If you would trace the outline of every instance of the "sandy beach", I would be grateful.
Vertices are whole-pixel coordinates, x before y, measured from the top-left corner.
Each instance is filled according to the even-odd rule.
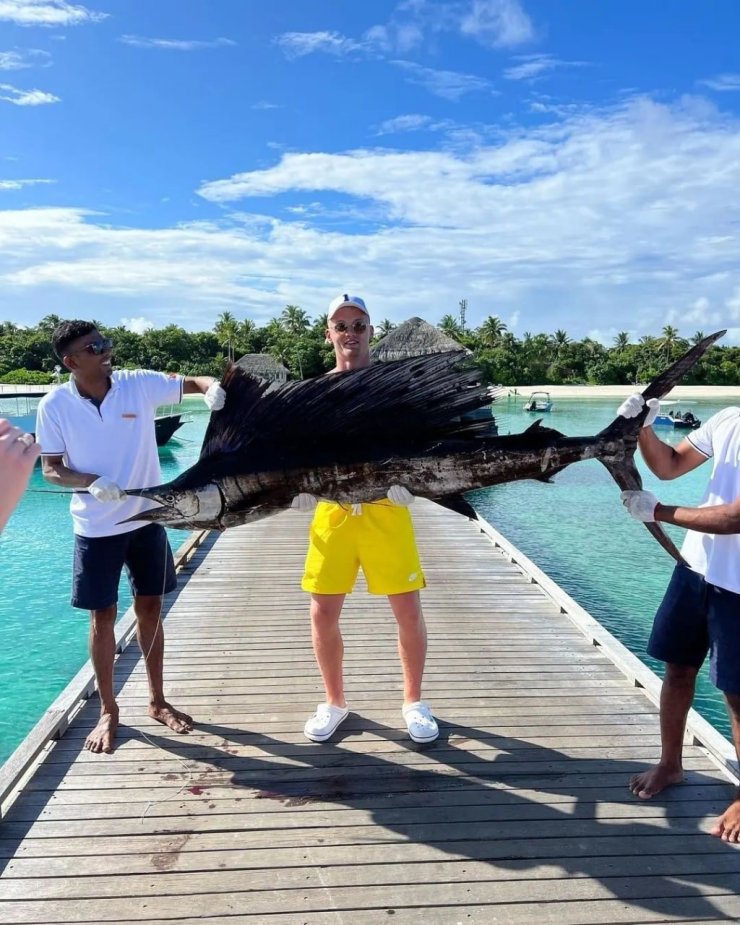
[[[609,398],[622,399],[637,391],[646,389],[647,383],[642,384],[597,386],[587,385],[548,385],[502,386],[501,397],[519,396],[526,400],[533,391],[548,391],[552,399],[572,399]],[[700,400],[710,400],[718,402],[740,402],[740,384],[733,386],[704,386],[694,385],[676,387],[665,397],[669,399]],[[29,386],[0,384],[0,397],[11,397],[16,394],[31,392],[41,395],[51,390],[51,386],[33,385]],[[200,395],[186,395],[183,400],[202,399]]]
[[[533,391],[547,391],[552,399],[591,399],[606,398],[623,399],[636,392],[641,392],[647,387],[647,383],[642,384],[597,386],[585,385],[539,385],[510,387],[506,386],[502,387],[502,396],[517,395],[526,400]],[[709,400],[731,404],[740,401],[740,384],[733,386],[702,386],[698,385],[676,386],[665,398],[673,400]]]

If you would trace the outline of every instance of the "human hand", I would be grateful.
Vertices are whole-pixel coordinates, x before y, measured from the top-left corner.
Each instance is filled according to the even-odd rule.
[[[219,381],[214,380],[203,395],[203,400],[211,412],[222,410],[225,404],[226,398],[226,393]]]
[[[308,493],[298,493],[292,500],[291,505],[291,509],[306,512],[312,511],[317,507],[318,499],[315,495]]]
[[[88,492],[96,500],[103,503],[122,501],[126,496],[125,491],[118,486],[114,481],[105,477],[99,477],[88,486]]]
[[[636,417],[642,410],[645,404],[643,396],[639,393],[634,393],[620,405],[617,412],[620,417],[631,418]],[[660,401],[656,398],[652,398],[647,400],[647,405],[649,410],[643,423],[643,427],[647,427],[652,425],[659,411]]]
[[[388,490],[387,497],[393,504],[400,506],[407,507],[414,502],[415,498],[406,488],[400,485],[391,485]]]
[[[34,442],[33,436],[12,425],[5,419],[0,419],[0,482],[2,489],[0,496],[0,530],[4,527],[14,508],[27,486],[33,467],[41,452],[40,446]]]
[[[655,522],[655,510],[659,502],[657,498],[652,492],[641,490],[622,491],[620,498],[627,510],[632,517],[641,522]]]

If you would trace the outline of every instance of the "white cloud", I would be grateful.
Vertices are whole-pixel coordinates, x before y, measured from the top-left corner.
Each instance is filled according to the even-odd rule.
[[[128,318],[125,317],[120,319],[120,324],[128,330],[137,334],[143,334],[152,329],[156,326],[153,321],[143,316]]]
[[[436,35],[444,33],[453,34],[472,39],[485,46],[497,48],[513,48],[534,40],[534,26],[518,0],[447,0],[443,3],[432,0],[404,0],[395,9],[388,22],[374,25],[357,38],[349,37],[335,31],[287,32],[277,37],[276,41],[288,58],[297,58],[316,53],[328,54],[336,57],[404,55],[433,42]]]
[[[343,57],[354,53],[367,51],[368,46],[344,36],[336,32],[321,31],[317,32],[289,32],[281,35],[275,40],[287,57],[293,59],[319,52],[338,57]]]
[[[723,325],[723,316],[720,311],[712,310],[710,300],[704,296],[699,296],[689,307],[683,306],[678,309],[670,309],[666,314],[664,320],[665,325],[677,326],[687,332],[689,326],[707,329],[710,325],[714,330]]]
[[[416,314],[436,322],[466,297],[471,327],[493,312],[519,330],[566,330],[572,337],[619,327],[638,336],[659,331],[672,309],[678,312],[675,324],[687,336],[718,312],[717,328],[740,322],[740,295],[736,271],[740,240],[740,123],[690,99],[665,105],[639,97],[615,108],[553,114],[546,124],[516,127],[486,143],[475,142],[466,149],[397,151],[379,148],[338,152],[295,152],[276,155],[275,165],[204,183],[199,193],[207,200],[243,210],[204,222],[165,228],[117,227],[81,209],[0,210],[0,316],[42,317],[49,303],[70,305],[108,323],[142,314],[159,325],[175,319],[191,328],[211,327],[217,314],[226,309],[261,320],[277,315],[286,303],[300,304],[312,317],[322,312],[335,290],[352,281],[381,316],[398,321]],[[341,210],[352,208],[363,222],[341,222]]]
[[[48,52],[37,49],[29,49],[23,50],[15,49],[10,51],[0,52],[0,70],[17,70],[30,68],[38,66],[47,67],[51,65],[51,56]]]
[[[434,121],[429,116],[418,114],[405,114],[386,120],[379,125],[377,131],[379,135],[418,131],[428,128]]]
[[[497,48],[518,46],[534,39],[535,31],[531,20],[518,0],[473,0],[468,11],[463,14],[460,24],[460,30],[463,35],[471,36],[482,44]]]
[[[731,296],[725,301],[725,306],[729,313],[730,318],[734,320],[740,320],[740,286],[737,286]]]
[[[265,100],[261,100],[253,104],[250,108],[254,110],[261,111],[265,111],[280,108],[279,104],[275,104]]]
[[[409,61],[393,61],[392,63],[405,71],[409,82],[423,87],[433,94],[452,101],[457,101],[462,96],[471,92],[493,91],[489,81],[474,75],[445,70],[438,70],[425,67]]]
[[[124,44],[141,48],[151,48],[181,51],[190,51],[213,48],[235,46],[236,42],[227,38],[220,37],[214,40],[189,40],[154,38],[128,34],[123,34],[118,40]]]
[[[520,62],[506,69],[503,73],[505,79],[517,81],[521,80],[532,82],[541,77],[545,72],[564,67],[579,67],[584,66],[585,62],[560,60],[549,54],[537,54],[524,56],[516,56],[515,60]]]
[[[2,83],[0,86],[0,101],[4,101],[20,106],[35,106],[60,102],[60,98],[50,93],[36,89],[30,90],[24,90],[9,84]]]
[[[0,21],[9,21],[22,26],[40,26],[55,27],[82,24],[88,22],[97,22],[107,18],[107,14],[91,10],[81,5],[69,3],[64,0],[0,0]]]
[[[736,91],[740,91],[740,74],[736,73],[724,73],[711,78],[705,79],[699,82],[703,85],[720,92]]]
[[[57,181],[50,179],[12,179],[0,180],[0,191],[15,190],[19,190],[28,186],[54,184]]]

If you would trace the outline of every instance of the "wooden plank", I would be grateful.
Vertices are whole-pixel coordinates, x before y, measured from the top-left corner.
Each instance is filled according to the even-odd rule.
[[[146,676],[135,646],[119,658],[121,715],[125,725],[113,756],[92,755],[80,747],[96,716],[95,703],[84,704],[63,739],[53,744],[0,826],[0,920],[7,923],[142,922],[358,925],[387,921],[447,925],[459,922],[570,923],[720,920],[739,913],[740,852],[705,834],[730,797],[729,777],[702,745],[686,747],[687,783],[646,804],[630,795],[626,778],[660,754],[656,707],[605,653],[503,549],[462,519],[424,503],[415,515],[430,586],[423,595],[431,643],[424,689],[441,721],[441,739],[429,748],[409,744],[400,715],[400,674],[395,647],[396,628],[385,601],[358,592],[348,600],[344,620],[347,684],[353,712],[332,744],[306,743],[301,728],[322,690],[310,643],[306,596],[298,590],[308,518],[288,514],[219,536],[191,554],[187,581],[167,619],[166,685],[175,703],[194,710],[199,725],[190,736],[178,736],[146,717]]]

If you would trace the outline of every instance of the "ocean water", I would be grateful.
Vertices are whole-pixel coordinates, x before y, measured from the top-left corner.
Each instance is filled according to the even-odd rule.
[[[672,561],[645,530],[627,515],[619,500],[619,490],[607,472],[596,460],[571,466],[550,484],[529,481],[477,491],[469,496],[482,515],[514,543],[630,649],[660,673],[661,666],[647,658],[644,650],[653,616],[672,571]],[[48,487],[37,470],[26,495],[0,538],[0,763],[7,758],[87,658],[88,615],[69,605],[73,537],[66,496],[45,493]],[[595,434],[615,416],[614,400],[557,401],[551,413],[541,417],[551,426],[569,435]],[[196,461],[208,416],[200,402],[185,402],[188,422],[159,454],[164,476],[170,478]],[[661,483],[640,464],[646,486],[666,502],[694,504],[699,501],[709,474],[709,463],[673,483]],[[522,411],[523,396],[498,401],[495,410],[501,434],[521,432],[537,417]],[[704,673],[700,678],[696,708],[724,733],[730,733],[722,701]],[[687,406],[703,421],[723,406],[709,402],[695,402]],[[131,603],[126,579],[121,580],[120,613]],[[189,534],[171,530],[170,541],[175,550]],[[663,429],[662,438],[678,443],[682,435]],[[673,539],[680,543],[682,531],[672,528]]]

